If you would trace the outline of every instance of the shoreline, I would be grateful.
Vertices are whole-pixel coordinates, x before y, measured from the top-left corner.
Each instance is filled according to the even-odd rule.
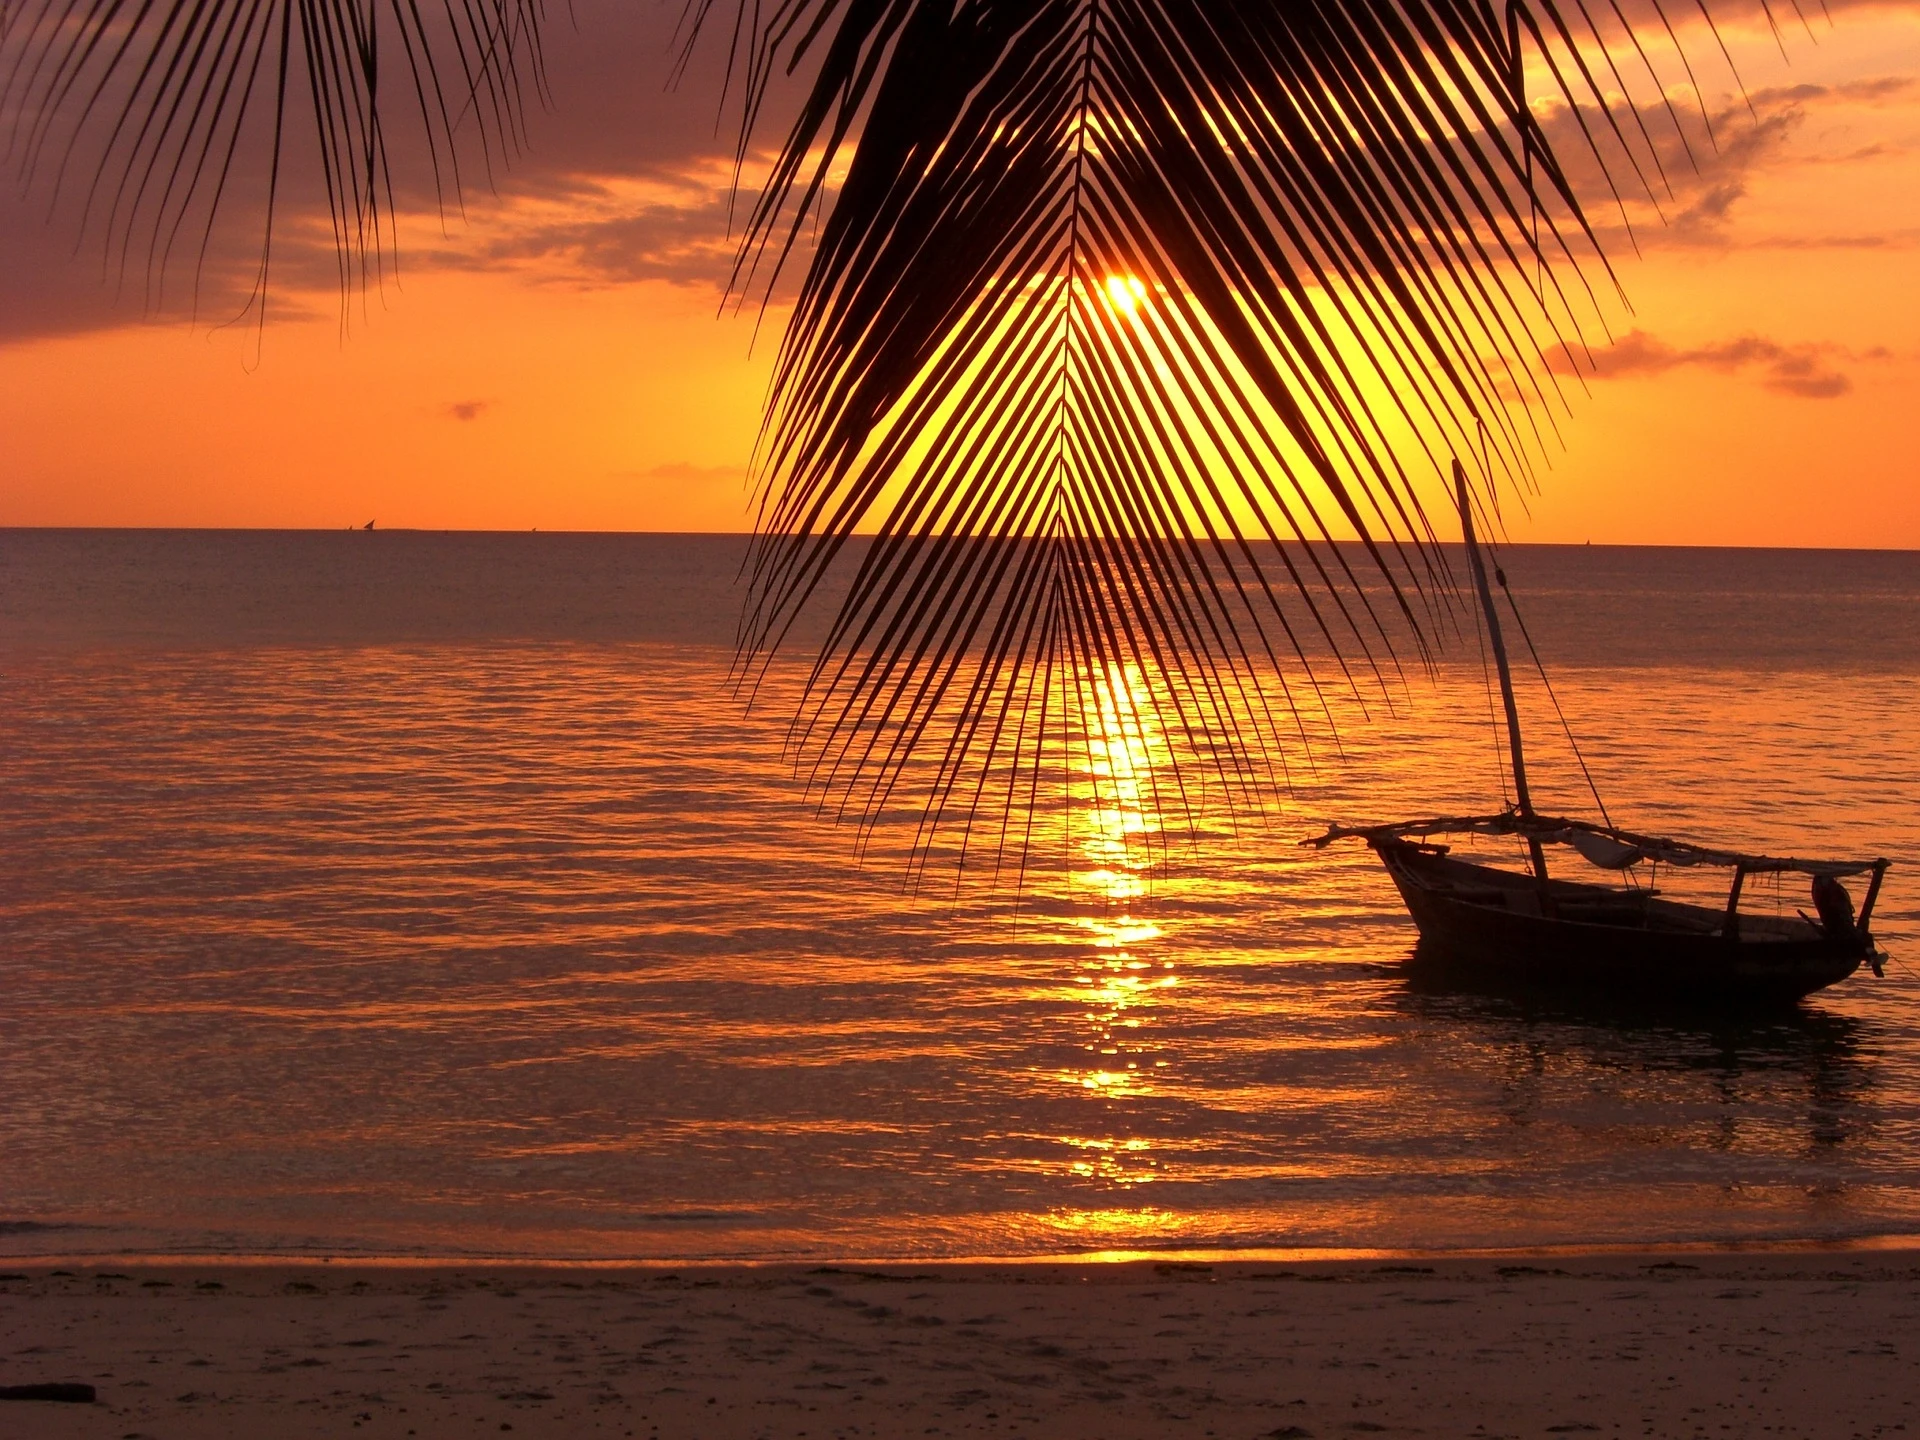
[[[1163,1437],[1328,1437],[1368,1432],[1446,1435],[1848,1436],[1920,1431],[1913,1363],[1920,1353],[1920,1249],[1641,1250],[1631,1253],[1207,1262],[1172,1260],[838,1264],[190,1263],[143,1266],[123,1258],[81,1273],[0,1261],[0,1385],[91,1384],[96,1403],[0,1406],[5,1434],[92,1440],[272,1434],[282,1440],[366,1430],[370,1436],[602,1435],[709,1440],[911,1436],[1129,1440]]]
[[[1170,1263],[1226,1268],[1238,1265],[1332,1265],[1403,1261],[1584,1260],[1687,1256],[1912,1255],[1920,1264],[1920,1233],[1892,1232],[1848,1237],[1695,1239],[1654,1242],[1579,1242],[1502,1246],[1432,1247],[1280,1247],[1105,1250],[1003,1255],[632,1256],[345,1252],[196,1252],[76,1251],[0,1255],[0,1270],[46,1271],[53,1268],[120,1266],[150,1269],[232,1268],[251,1269],[299,1268],[415,1271],[454,1270],[648,1272],[665,1269],[768,1271],[837,1268],[1019,1269],[1028,1267],[1115,1266]]]

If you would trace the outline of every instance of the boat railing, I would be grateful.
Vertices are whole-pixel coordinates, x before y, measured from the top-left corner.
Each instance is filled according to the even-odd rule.
[[[1331,823],[1325,833],[1300,843],[1318,849],[1341,840],[1423,842],[1434,836],[1466,834],[1524,839],[1531,844],[1567,844],[1604,869],[1623,870],[1644,859],[1679,868],[1706,866],[1734,871],[1727,903],[1729,922],[1734,921],[1746,877],[1761,874],[1797,873],[1836,879],[1866,874],[1871,877],[1856,924],[1863,933],[1868,927],[1890,860],[1884,857],[1868,859],[1811,859],[1742,853],[1665,837],[1653,836],[1594,822],[1522,812],[1517,808],[1490,815],[1441,817],[1384,824],[1349,826]],[[1590,842],[1604,842],[1604,850]]]

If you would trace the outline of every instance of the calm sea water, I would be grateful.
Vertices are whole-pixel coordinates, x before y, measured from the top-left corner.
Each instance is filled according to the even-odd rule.
[[[744,714],[726,684],[740,542],[720,538],[0,531],[0,1254],[259,1253],[641,1257],[912,1257],[1183,1249],[1392,1248],[1870,1237],[1920,1233],[1920,560],[1917,554],[1518,548],[1504,558],[1616,821],[1761,848],[1895,857],[1875,928],[1896,959],[1776,1018],[1721,1022],[1567,1009],[1422,988],[1405,971],[1412,930],[1369,854],[1299,848],[1323,823],[1499,803],[1497,756],[1472,638],[1364,721],[1351,714],[1264,819],[1157,850],[1125,843],[1159,824],[1140,785],[1044,839],[1024,891],[903,885],[896,817],[860,865],[851,833],[818,819],[781,756],[782,667],[762,710]],[[1540,691],[1526,691],[1540,789],[1571,808],[1585,793]],[[1759,903],[1806,904],[1790,885]]]

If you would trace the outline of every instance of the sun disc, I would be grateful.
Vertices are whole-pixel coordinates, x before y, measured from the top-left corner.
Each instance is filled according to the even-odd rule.
[[[1121,313],[1132,315],[1146,296],[1146,287],[1138,277],[1116,275],[1108,278],[1105,287],[1109,302]]]

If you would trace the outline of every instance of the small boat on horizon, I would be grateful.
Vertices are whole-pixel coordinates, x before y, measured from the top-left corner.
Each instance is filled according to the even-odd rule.
[[[1879,976],[1884,958],[1871,936],[1870,921],[1890,860],[1798,859],[1739,852],[1619,829],[1610,824],[1542,815],[1532,806],[1510,665],[1473,523],[1465,470],[1455,461],[1454,480],[1468,560],[1493,653],[1506,714],[1507,750],[1517,803],[1495,815],[1438,817],[1364,826],[1330,825],[1326,833],[1303,843],[1319,848],[1344,839],[1361,839],[1379,856],[1419,931],[1422,960],[1533,988],[1593,991],[1617,997],[1735,1005],[1792,1001],[1851,976],[1864,961]],[[1653,886],[1573,881],[1549,874],[1547,847],[1563,847],[1597,868],[1621,875],[1644,861],[1677,868],[1716,867],[1732,872],[1726,902],[1719,908],[1665,898]],[[1749,876],[1792,873],[1809,877],[1814,914],[1754,915],[1740,912],[1742,893]],[[1525,842],[1530,863],[1525,871],[1459,858],[1441,837],[1507,837]],[[1858,915],[1843,880],[1869,877]]]

